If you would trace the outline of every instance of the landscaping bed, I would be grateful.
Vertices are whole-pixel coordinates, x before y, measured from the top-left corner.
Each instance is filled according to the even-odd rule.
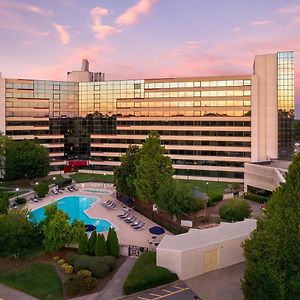
[[[89,182],[100,182],[109,183],[113,183],[114,177],[113,175],[96,174],[86,173],[76,173],[70,176],[76,183]]]

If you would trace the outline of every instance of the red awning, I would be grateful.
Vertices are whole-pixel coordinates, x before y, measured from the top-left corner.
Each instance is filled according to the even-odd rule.
[[[72,166],[86,166],[88,165],[88,161],[86,160],[71,160],[67,162],[67,165]]]

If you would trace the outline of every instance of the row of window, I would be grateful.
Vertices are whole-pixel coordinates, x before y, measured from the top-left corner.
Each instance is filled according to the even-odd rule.
[[[210,111],[212,110],[206,111],[195,110],[177,111],[168,111],[170,110],[164,111],[135,111],[129,110],[131,111],[125,111],[121,113],[123,114],[118,113],[118,118],[123,117],[249,117],[251,116],[251,112],[250,110],[244,111],[239,110],[233,111]]]
[[[11,101],[6,101],[6,107],[23,108],[49,108],[49,103],[44,101],[42,102],[25,102],[15,101],[9,102]]]
[[[247,107],[251,106],[251,101],[249,100],[221,100],[215,101],[217,100],[195,101],[191,101],[185,100],[187,101],[164,101],[150,102],[146,101],[140,102],[130,102],[118,101],[117,103],[117,107],[118,109],[123,108],[129,109],[134,108],[153,108],[186,107],[225,107],[232,106],[230,107],[243,106],[247,106]]]
[[[251,96],[251,90],[212,90],[210,91],[184,91],[180,92],[176,91],[168,92],[145,92],[145,98],[164,98],[191,97],[222,97],[243,96]]]
[[[144,85],[145,89],[150,89],[169,88],[180,88],[201,87],[221,87],[246,86],[250,86],[251,84],[251,80],[219,80],[217,81],[198,81],[178,82],[174,82],[154,83],[145,83]]]
[[[244,178],[244,174],[241,172],[233,172],[221,171],[217,171],[197,170],[190,170],[192,169],[185,170],[179,169],[175,169],[175,175],[188,176],[201,176],[205,177],[224,178],[233,178],[240,179]],[[209,190],[209,186],[208,184],[208,188]]]

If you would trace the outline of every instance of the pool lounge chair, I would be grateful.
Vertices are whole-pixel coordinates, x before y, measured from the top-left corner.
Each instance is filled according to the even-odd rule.
[[[137,220],[135,221],[131,224],[130,225],[130,226],[135,227],[141,224],[143,222],[141,220]]]
[[[69,192],[73,192],[74,191],[69,185],[67,188]]]
[[[100,204],[103,206],[111,205],[113,202],[111,200],[107,200],[107,201]]]
[[[130,213],[129,212],[124,215],[119,217],[120,219],[124,219],[124,220],[130,216]]]
[[[143,221],[142,223],[137,226],[132,227],[136,230],[138,230],[143,229],[143,228],[145,224]]]
[[[51,191],[54,195],[58,194],[58,191],[54,189],[51,190]]]
[[[128,216],[128,217],[124,219],[125,222],[130,221],[134,218],[134,215],[130,215],[132,216]]]
[[[134,218],[128,221],[125,220],[125,222],[129,224],[135,222],[137,219],[137,217],[134,217]]]
[[[129,213],[130,212],[123,212],[122,214],[116,215],[120,218],[125,217],[125,218],[128,217]]]
[[[113,210],[116,209],[116,205],[117,204],[113,203],[110,205],[105,207],[109,210]]]

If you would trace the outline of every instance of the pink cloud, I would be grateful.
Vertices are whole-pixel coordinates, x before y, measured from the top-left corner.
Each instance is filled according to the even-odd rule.
[[[59,41],[60,39],[61,44],[65,45],[69,43],[70,41],[70,36],[69,34],[63,25],[56,23],[53,24],[53,25],[59,36]]]
[[[284,14],[293,14],[300,13],[300,5],[288,5],[290,6],[283,7],[278,10],[279,13]]]
[[[0,23],[0,28],[8,29],[9,30],[17,31],[26,33],[41,36],[48,36],[50,32],[51,31],[39,31],[26,26],[15,24],[17,25],[8,25],[7,23],[3,24]]]
[[[271,21],[267,20],[256,20],[252,22],[251,25],[252,26],[263,26],[267,25],[271,23]]]
[[[98,6],[98,7],[93,8],[91,12],[91,17],[93,21],[92,29],[95,33],[96,34],[96,38],[101,39],[102,39],[110,35],[117,33],[119,33],[121,30],[108,25],[103,25],[102,22],[102,17],[107,16],[109,13],[108,9],[104,8]]]
[[[137,23],[142,15],[147,15],[151,10],[154,5],[159,0],[139,0],[135,5],[129,8],[126,12],[122,14],[116,19],[116,23],[120,25],[129,25]]]
[[[231,32],[235,34],[239,34],[241,32],[241,28],[240,27],[236,27],[234,28],[229,32]]]

